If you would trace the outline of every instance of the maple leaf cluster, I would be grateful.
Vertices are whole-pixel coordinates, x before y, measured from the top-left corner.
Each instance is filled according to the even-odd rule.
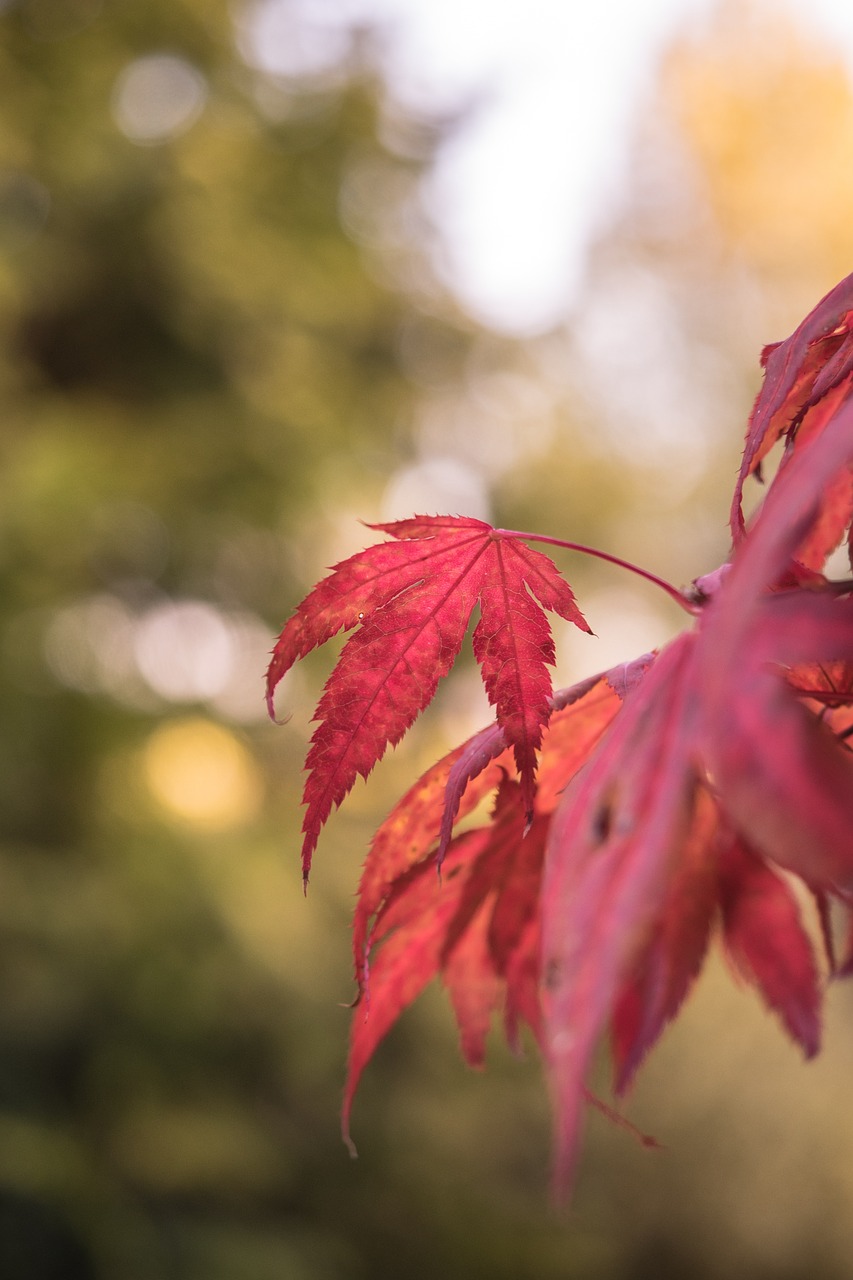
[[[512,1046],[526,1023],[541,1047],[555,1107],[555,1185],[565,1191],[572,1179],[592,1055],[609,1033],[618,1096],[689,993],[714,936],[738,973],[756,989],[808,1057],[819,1050],[821,1001],[826,979],[852,970],[850,920],[853,874],[853,584],[825,577],[827,557],[846,540],[850,559],[853,510],[853,280],[851,275],[830,292],[786,341],[764,349],[764,381],[750,417],[731,513],[730,561],[682,592],[637,569],[676,596],[691,618],[691,627],[662,649],[555,693],[551,683],[554,649],[545,609],[589,630],[568,586],[551,559],[526,544],[557,539],[496,529],[478,519],[427,516],[372,527],[392,537],[338,564],[298,607],[276,643],[267,677],[268,699],[290,665],[343,629],[352,631],[321,698],[306,768],[303,870],[306,881],[321,826],[354,785],[411,726],[460,652],[471,614],[480,610],[472,642],[496,721],[433,766],[397,805],[375,836],[361,876],[353,933],[357,995],[342,1119],[347,1140],[353,1097],[362,1071],[391,1025],[432,979],[440,975],[449,993],[467,1062],[481,1065],[491,1021],[499,1013]],[[781,464],[757,514],[747,526],[742,513],[743,486],[777,442],[782,448]],[[490,821],[457,833],[456,824],[491,795]],[[800,918],[803,898],[816,903],[817,940]]]

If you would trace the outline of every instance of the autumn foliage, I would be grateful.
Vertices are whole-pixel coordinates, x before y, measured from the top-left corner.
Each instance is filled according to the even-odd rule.
[[[331,810],[409,728],[456,660],[474,608],[480,611],[472,642],[496,721],[428,770],[377,831],[362,873],[353,930],[357,986],[344,1107],[345,1134],[360,1074],[395,1019],[437,975],[449,991],[467,1061],[480,1065],[493,1015],[500,1015],[512,1046],[526,1023],[542,1048],[556,1115],[555,1185],[564,1192],[571,1183],[592,1055],[609,1035],[616,1095],[624,1095],[646,1054],[679,1010],[715,938],[741,977],[753,985],[808,1057],[819,1050],[824,981],[852,969],[849,918],[853,878],[853,582],[825,577],[826,560],[850,535],[853,498],[853,275],[834,288],[787,340],[763,351],[764,382],[751,415],[731,512],[730,561],[681,592],[637,569],[677,598],[692,621],[667,647],[555,693],[548,673],[555,657],[546,610],[588,629],[568,586],[551,560],[526,544],[557,539],[496,529],[476,519],[424,516],[375,527],[392,538],[337,565],[296,609],[275,647],[268,674],[268,698],[293,662],[343,629],[352,631],[317,708],[305,790],[303,869],[306,880],[319,833]],[[755,518],[744,523],[743,487],[778,442],[782,461]],[[457,823],[490,796],[490,822],[455,833]],[[805,929],[799,904],[815,903],[816,938]]]

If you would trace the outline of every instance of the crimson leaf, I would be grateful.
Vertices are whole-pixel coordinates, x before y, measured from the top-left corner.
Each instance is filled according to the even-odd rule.
[[[448,673],[460,650],[472,611],[479,603],[480,617],[472,639],[487,692],[518,767],[526,812],[532,814],[536,755],[550,710],[551,680],[546,667],[554,662],[554,645],[542,605],[589,632],[571,591],[548,557],[525,546],[518,538],[473,518],[427,517],[374,526],[397,540],[372,547],[341,563],[305,599],[285,627],[275,647],[267,676],[268,700],[293,662],[340,631],[361,624],[344,649],[314,715],[318,723],[306,763],[303,875],[306,881],[319,832],[334,805],[339,805],[359,775],[366,777],[389,745],[396,744],[433,697],[440,678]]]

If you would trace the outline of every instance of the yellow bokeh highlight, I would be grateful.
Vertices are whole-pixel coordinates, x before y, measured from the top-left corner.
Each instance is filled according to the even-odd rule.
[[[224,830],[242,825],[254,818],[260,807],[262,796],[261,782],[251,755],[234,734],[222,726],[202,717],[190,717],[162,726],[151,735],[144,749],[143,758],[144,776],[150,791],[160,806],[174,819],[206,831]]]
[[[750,0],[727,0],[712,26],[698,40],[679,42],[668,59],[663,78],[665,96],[673,106],[724,240],[761,272],[806,274],[829,286],[850,268],[850,215],[853,208],[853,94],[847,69],[833,49],[811,40],[782,4]]]

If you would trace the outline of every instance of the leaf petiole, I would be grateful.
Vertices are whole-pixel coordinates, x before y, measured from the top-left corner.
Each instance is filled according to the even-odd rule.
[[[700,612],[701,606],[672,584],[652,573],[622,558],[589,546],[539,534],[500,529],[495,531],[499,536],[527,541],[540,542],[585,554],[605,561],[627,570],[659,587],[685,611],[694,616]]]

